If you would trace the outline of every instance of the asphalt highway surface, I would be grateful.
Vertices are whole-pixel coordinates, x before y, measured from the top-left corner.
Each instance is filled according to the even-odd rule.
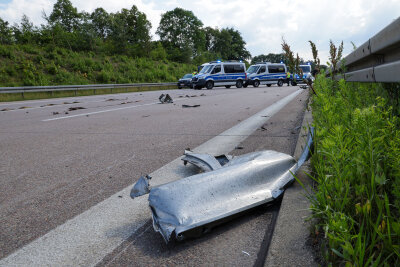
[[[195,266],[227,266],[260,265],[264,261],[269,240],[279,208],[279,202],[256,208],[198,238],[166,245],[161,236],[153,230],[146,196],[133,200],[129,198],[129,188],[142,174],[152,174],[155,185],[194,174],[194,168],[183,166],[179,159],[185,149],[190,148],[206,153],[227,153],[238,155],[259,150],[272,149],[293,155],[309,92],[298,87],[271,87],[231,89],[217,88],[210,90],[171,90],[4,103],[0,103],[0,266],[18,265],[123,266],[171,266],[176,265]],[[158,97],[163,93],[168,93],[175,103],[159,104]]]

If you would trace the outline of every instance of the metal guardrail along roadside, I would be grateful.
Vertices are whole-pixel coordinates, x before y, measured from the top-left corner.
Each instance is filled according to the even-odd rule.
[[[367,41],[350,54],[344,58],[346,68],[346,72],[343,78],[347,81],[362,82],[400,82],[400,17],[393,22]]]
[[[50,86],[38,86],[16,87],[0,87],[0,93],[16,93],[39,92],[44,92],[65,91],[71,91],[88,90],[111,89],[111,93],[113,89],[123,88],[146,87],[156,87],[165,86],[176,85],[176,83],[140,83],[136,84],[106,84],[84,85],[72,85]]]

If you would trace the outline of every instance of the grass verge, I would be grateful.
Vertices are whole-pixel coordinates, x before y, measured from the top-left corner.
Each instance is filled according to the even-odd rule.
[[[347,83],[343,80],[336,82],[319,75],[316,80],[315,87],[317,94],[313,96],[312,104],[314,124],[317,130],[315,136],[315,151],[312,158],[313,176],[318,185],[313,195],[309,196],[312,212],[318,223],[313,231],[315,235],[319,235],[323,246],[322,250],[328,265],[363,266],[399,266],[400,262],[400,163],[400,138],[398,106],[392,106],[399,101],[390,98],[394,85],[390,88],[381,84]]]
[[[26,100],[46,99],[68,97],[83,96],[112,94],[132,92],[140,92],[147,91],[166,90],[175,89],[177,88],[174,84],[169,86],[144,86],[140,87],[120,88],[109,89],[87,90],[67,90],[63,91],[43,92],[38,92],[16,93],[4,93],[0,94],[0,102],[8,102]]]

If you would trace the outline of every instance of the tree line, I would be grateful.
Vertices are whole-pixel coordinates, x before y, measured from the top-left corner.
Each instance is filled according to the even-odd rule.
[[[91,13],[78,11],[69,0],[57,0],[50,14],[42,13],[46,23],[36,27],[26,15],[22,15],[21,23],[12,25],[0,18],[0,43],[5,45],[16,44],[60,47],[79,52],[84,51],[92,51],[97,53],[114,54],[121,54],[134,57],[149,57],[155,60],[161,60],[165,59],[178,62],[199,64],[210,60],[221,59],[225,60],[240,59],[248,59],[252,56],[245,47],[246,43],[238,30],[229,27],[220,29],[209,27],[204,27],[203,23],[190,11],[180,8],[176,8],[163,14],[156,32],[160,38],[157,42],[153,40],[150,31],[152,26],[145,13],[141,12],[134,4],[129,10],[124,8],[115,13],[109,13],[102,8],[97,8]]]

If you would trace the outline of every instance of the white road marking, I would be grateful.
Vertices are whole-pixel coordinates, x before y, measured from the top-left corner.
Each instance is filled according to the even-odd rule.
[[[138,105],[124,107],[111,109],[98,111],[86,113],[84,113],[73,115],[65,116],[54,118],[42,120],[44,122],[59,120],[63,119],[67,119],[71,118],[84,116],[103,113],[109,112],[122,110],[127,109],[135,108],[144,106],[148,106],[153,105],[160,104],[160,102],[153,102],[155,103],[151,103]],[[174,100],[174,102],[176,102],[180,100],[179,98],[178,100]]]
[[[131,200],[129,194],[132,186],[129,186],[80,214],[16,251],[7,257],[0,260],[0,266],[93,266],[102,261],[105,256],[111,252],[149,220],[151,216],[148,206],[147,195]],[[205,152],[216,155],[229,153],[236,145],[245,140],[247,136],[263,125],[263,124],[304,90],[297,91],[276,102],[270,106],[194,149],[197,152]],[[184,166],[179,157],[151,174],[153,187],[194,174],[194,169],[189,166]],[[133,181],[139,177],[131,177]]]

